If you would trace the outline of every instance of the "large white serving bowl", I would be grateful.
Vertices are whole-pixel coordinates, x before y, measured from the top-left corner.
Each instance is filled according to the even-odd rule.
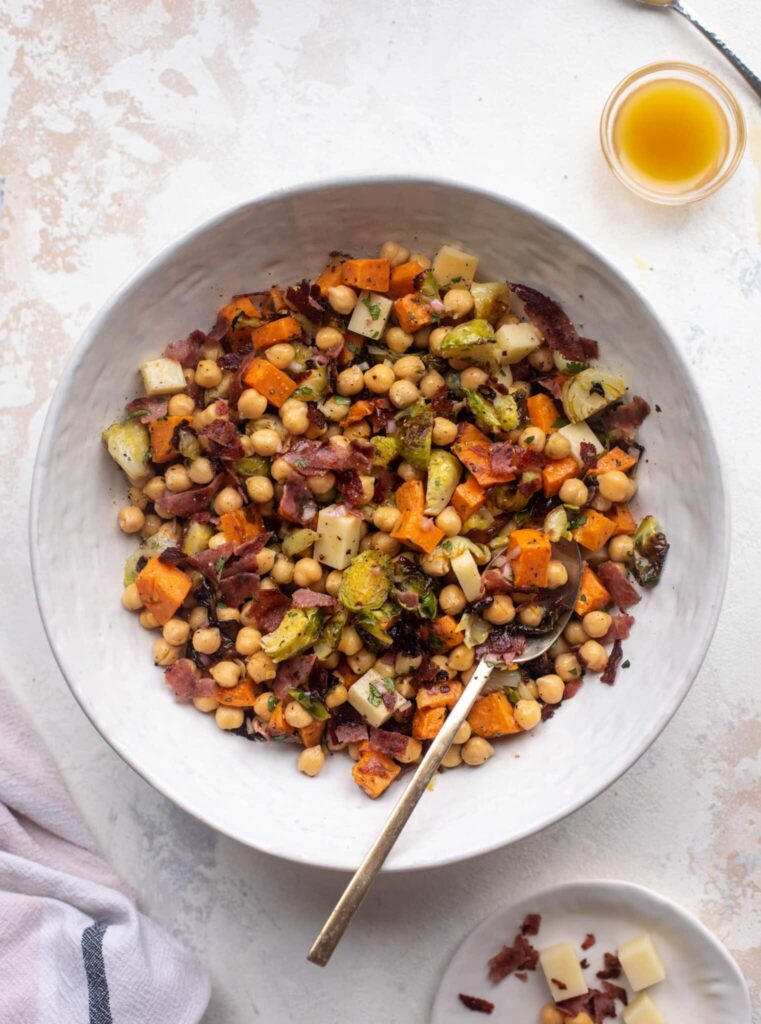
[[[648,458],[639,475],[638,509],[659,514],[672,544],[663,581],[634,610],[638,621],[624,652],[631,665],[610,688],[590,676],[579,694],[536,732],[497,744],[497,755],[483,767],[444,773],[421,802],[388,862],[388,870],[415,869],[455,861],[504,845],[542,829],[589,801],[629,768],[657,737],[685,696],[706,653],[720,609],[727,564],[728,527],[720,463],[705,411],[684,361],[648,303],[606,259],[558,224],[512,200],[443,181],[393,178],[330,183],[277,193],[226,212],[167,248],[114,296],[87,330],[62,376],[45,424],[33,481],[30,539],[35,587],[47,634],[61,669],[84,711],[114,749],[151,784],[191,814],[241,842],[294,861],[340,869],[353,869],[380,828],[400,790],[396,785],[379,801],[369,801],[353,783],[347,756],[332,757],[315,780],[297,773],[294,747],[259,744],[226,734],[191,706],[176,705],[151,657],[151,637],[120,604],[123,562],[135,543],[118,532],[115,512],[126,496],[125,480],[108,456],[99,435],[140,389],[138,364],[196,328],[209,328],[226,296],[317,274],[331,249],[370,255],[389,237],[428,253],[445,241],[459,241],[479,256],[478,278],[524,281],[557,298],[587,336],[600,340],[603,363],[623,372],[632,390],[660,406],[641,431]]]

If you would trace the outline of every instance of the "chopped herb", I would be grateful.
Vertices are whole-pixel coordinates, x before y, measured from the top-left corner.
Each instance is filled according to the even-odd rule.
[[[337,395],[333,395],[332,398],[333,402],[342,405],[347,405],[347,406],[351,404],[351,398],[346,396]]]
[[[573,375],[580,373],[587,368],[586,362],[571,360],[564,363],[564,372]]]
[[[297,469],[302,470],[306,469],[308,464],[306,459],[300,458],[295,460],[294,464]]]
[[[624,669],[628,669],[631,665],[629,658],[622,663],[621,668]]]
[[[569,420],[562,416],[557,418],[551,427],[556,430],[569,425]]]
[[[131,412],[126,416],[126,420],[128,421],[141,418],[141,417],[149,415],[148,410],[142,409],[138,409]]]
[[[507,687],[506,694],[508,699],[511,705],[515,706],[520,699],[520,693],[518,689],[513,687]]]
[[[660,413],[662,410],[659,404],[656,403],[654,407],[656,412]]]
[[[215,572],[218,578],[221,577],[221,574],[226,562],[226,558],[223,556],[217,559],[214,564]]]
[[[451,278],[449,283],[452,284],[458,283],[462,281],[463,279],[461,275],[458,275],[458,276]]]
[[[369,313],[372,320],[378,320],[381,314],[381,308],[378,304],[372,303],[369,297],[368,297],[363,300],[363,304],[367,307]]]
[[[534,435],[530,435],[524,439],[524,444],[526,445],[530,444],[535,440],[535,436]]]
[[[274,711],[278,704],[278,699],[273,695],[269,695],[267,706],[270,713],[274,712]]]
[[[382,701],[382,697],[374,685],[371,683],[369,684],[368,697],[369,703],[374,707],[379,707]]]

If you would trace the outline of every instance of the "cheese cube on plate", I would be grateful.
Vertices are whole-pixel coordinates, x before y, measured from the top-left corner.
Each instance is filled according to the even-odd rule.
[[[385,329],[392,306],[392,300],[382,295],[366,291],[361,291],[348,325],[348,330],[362,335],[373,340],[380,339]]]
[[[618,951],[618,956],[627,979],[632,989],[637,992],[660,982],[666,977],[666,971],[662,960],[649,933],[645,932],[623,944]]]
[[[175,360],[166,358],[160,358],[155,360],[150,360],[141,364],[140,370],[147,395],[169,395],[185,390],[186,382],[181,364]]]
[[[553,998],[556,1002],[586,994],[588,990],[574,946],[571,942],[565,941],[544,950],[540,952],[540,962]]]
[[[667,1024],[656,1005],[646,993],[642,993],[635,998],[633,1002],[622,1010],[622,1019],[625,1024]]]
[[[452,245],[443,245],[435,256],[432,266],[432,271],[438,285],[442,288],[448,289],[453,287],[469,289],[474,279],[478,263],[478,258]]]
[[[333,505],[325,508],[319,512],[316,531],[318,535],[314,545],[313,557],[318,561],[334,569],[341,570],[347,568],[353,557],[359,552],[361,517],[349,514],[342,514],[337,510],[337,506]]]
[[[542,337],[533,325],[526,323],[504,324],[497,331],[495,337],[496,345],[502,358],[509,364],[517,363],[528,356],[542,344]]]
[[[378,728],[390,719],[394,713],[408,702],[395,689],[392,676],[383,677],[375,668],[369,670],[349,688],[348,701],[366,720],[370,725]],[[394,704],[389,700],[389,708],[383,700],[383,695],[392,692],[394,699]]]

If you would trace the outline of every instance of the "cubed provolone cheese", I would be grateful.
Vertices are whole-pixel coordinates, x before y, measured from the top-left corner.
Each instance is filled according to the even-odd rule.
[[[338,513],[336,505],[325,507],[319,512],[316,531],[318,536],[314,544],[313,557],[318,561],[336,570],[342,570],[349,566],[352,559],[358,552],[361,539],[361,518],[355,515]]]
[[[348,701],[366,720],[370,725],[378,728],[390,719],[397,709],[407,703],[395,690],[393,676],[383,676],[373,667],[362,676],[348,689]],[[389,700],[390,708],[384,703],[383,696],[388,693],[392,693],[394,698],[393,705]]]
[[[636,992],[649,987],[663,980],[666,976],[666,971],[662,960],[649,933],[645,932],[623,944],[618,951],[618,956],[627,979],[632,989]]]
[[[481,594],[481,578],[475,559],[470,551],[465,551],[451,559],[451,568],[455,575],[467,601],[471,602],[477,600]]]
[[[473,282],[478,264],[478,258],[452,245],[443,245],[436,254],[432,266],[432,271],[438,285],[444,289],[455,288],[469,288]]]
[[[505,324],[498,328],[495,336],[496,344],[502,358],[509,364],[514,364],[524,359],[542,345],[542,338],[538,331],[530,323],[519,323],[517,324]]]
[[[186,388],[186,382],[181,364],[175,360],[166,358],[160,358],[142,363],[140,369],[145,390],[148,395],[162,395],[178,393]]]
[[[382,295],[366,291],[361,291],[348,325],[348,330],[362,335],[371,339],[380,339],[385,329],[392,306],[392,300]]]
[[[555,1002],[585,994],[588,990],[574,946],[571,942],[565,941],[544,950],[540,952],[540,962],[553,998]]]
[[[648,994],[641,992],[628,1006],[623,1009],[621,1014],[624,1024],[666,1024],[665,1019],[658,1008]]]
[[[588,425],[584,422],[575,423],[559,428],[558,433],[565,437],[569,442],[571,446],[571,454],[580,466],[584,465],[580,455],[582,442],[592,445],[598,455],[604,453],[604,447],[600,441]]]

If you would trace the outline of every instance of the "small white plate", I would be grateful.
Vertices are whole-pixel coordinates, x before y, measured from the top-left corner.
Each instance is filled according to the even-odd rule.
[[[493,914],[472,931],[455,953],[446,970],[434,1002],[431,1024],[475,1024],[482,1020],[501,1024],[539,1024],[539,1010],[551,998],[540,967],[523,983],[511,975],[494,987],[487,978],[487,962],[505,944],[511,944],[528,912],[543,915],[539,935],[531,940],[538,950],[568,939],[591,964],[584,974],[589,987],[602,987],[594,973],[602,968],[603,952],[616,952],[620,944],[644,931],[650,932],[667,967],[667,979],[649,991],[669,1024],[751,1024],[750,1002],[744,979],[730,954],[697,919],[671,901],[635,884],[607,880],[563,884],[539,892]],[[459,992],[481,997],[496,1004],[490,1017],[468,1010],[458,999]],[[579,946],[587,933],[594,933],[597,943],[584,953]],[[632,995],[623,977],[614,981]]]

